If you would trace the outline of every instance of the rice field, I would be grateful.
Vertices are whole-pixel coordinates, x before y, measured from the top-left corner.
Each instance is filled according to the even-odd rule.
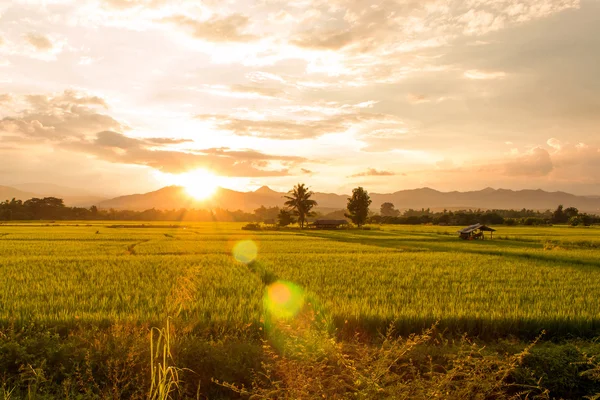
[[[299,230],[248,232],[235,223],[150,224],[146,225],[71,222],[67,224],[22,224],[0,225],[0,325],[29,325],[69,327],[95,325],[103,326],[121,322],[157,325],[172,317],[191,330],[219,332],[248,332],[260,336],[266,314],[264,298],[270,286],[279,281],[298,288],[305,303],[316,309],[328,329],[343,335],[359,331],[375,333],[394,323],[400,333],[419,331],[437,321],[441,329],[481,336],[534,336],[544,329],[552,336],[594,337],[600,335],[600,229],[560,227],[499,227],[493,240],[466,242],[455,238],[456,227],[414,226],[388,226],[362,230],[323,231]]]

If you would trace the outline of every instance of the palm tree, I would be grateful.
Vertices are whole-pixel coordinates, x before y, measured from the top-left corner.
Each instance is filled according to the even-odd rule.
[[[310,210],[317,205],[317,201],[309,199],[314,193],[307,187],[303,184],[294,185],[294,188],[288,192],[288,195],[284,196],[287,200],[284,204],[295,212],[293,213],[298,216],[298,222],[301,228],[303,228],[307,217],[312,215]]]

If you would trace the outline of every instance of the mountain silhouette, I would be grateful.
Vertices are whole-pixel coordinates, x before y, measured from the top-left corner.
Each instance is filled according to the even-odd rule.
[[[5,186],[0,186],[0,201],[9,200],[14,198],[18,200],[26,200],[33,197],[40,197],[33,193],[18,189],[13,187]]]
[[[95,195],[82,190],[55,185],[42,183],[29,183],[10,186],[0,186],[0,201],[15,199],[24,201],[33,198],[53,197],[62,198],[66,206],[89,207],[105,200],[107,198]]]
[[[434,210],[449,209],[527,209],[542,210],[555,209],[560,203],[567,207],[576,207],[582,211],[599,213],[600,209],[600,198],[596,196],[578,196],[563,192],[549,192],[541,190],[515,190],[486,188],[482,190],[462,192],[457,191],[442,192],[430,188],[408,189],[386,194],[370,193],[373,202],[370,209],[377,211],[383,202],[391,202],[399,209],[412,209],[430,208]],[[250,192],[241,192],[222,188],[218,188],[214,195],[204,200],[197,200],[190,196],[183,187],[170,186],[148,193],[123,196],[101,202],[96,205],[101,208],[127,209],[131,210],[197,208],[218,208],[251,212],[261,206],[270,207],[283,205],[285,193],[275,191],[266,186]],[[342,209],[346,207],[348,195],[316,192],[313,197],[318,203],[318,208],[331,210]]]

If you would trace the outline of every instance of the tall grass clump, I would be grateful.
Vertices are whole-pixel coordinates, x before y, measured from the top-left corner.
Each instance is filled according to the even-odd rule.
[[[384,336],[376,343],[364,343],[359,336],[349,341],[339,342],[325,333],[307,335],[305,331],[298,335],[289,335],[285,352],[266,341],[263,346],[266,359],[263,363],[261,371],[255,371],[253,384],[249,387],[226,382],[215,382],[236,394],[253,399],[300,399],[335,398],[428,400],[433,398],[456,399],[550,399],[548,390],[537,384],[525,384],[516,382],[514,377],[537,340],[514,355],[500,355],[486,350],[485,346],[478,345],[465,337],[451,344],[441,339],[435,327],[406,337],[398,337],[391,325]]]
[[[169,319],[167,319],[166,327],[161,329],[157,328],[152,328],[150,332],[150,344],[151,356],[150,360],[151,384],[147,399],[150,400],[167,400],[173,398],[171,395],[178,392],[180,383],[179,374],[181,370],[174,365],[173,358],[171,351],[171,327]]]

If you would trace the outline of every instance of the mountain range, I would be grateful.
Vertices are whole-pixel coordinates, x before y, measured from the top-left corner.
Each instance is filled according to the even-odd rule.
[[[10,199],[14,198],[24,200],[34,197],[45,197],[50,196],[63,198],[67,206],[89,207],[95,205],[104,209],[132,210],[196,208],[201,209],[218,208],[250,212],[261,206],[270,207],[283,206],[285,193],[275,191],[266,186],[253,191],[241,192],[223,188],[218,188],[213,196],[204,200],[197,200],[190,196],[184,188],[179,186],[168,186],[152,192],[122,196],[110,199],[77,189],[42,183],[32,183],[8,186],[0,186],[0,200]],[[409,189],[386,194],[370,193],[372,201],[371,210],[378,210],[383,202],[391,202],[399,210],[429,208],[433,210],[480,209],[527,209],[542,210],[555,209],[560,203],[567,207],[575,207],[582,211],[600,213],[600,196],[579,196],[563,192],[549,192],[541,190],[515,190],[487,188],[482,190],[461,192],[457,191],[443,192],[429,188]],[[318,203],[317,209],[322,212],[329,212],[346,208],[348,195],[317,192],[312,196]]]
[[[378,210],[383,202],[391,202],[400,210],[412,208],[414,209],[429,208],[433,210],[452,209],[529,209],[540,210],[555,209],[560,203],[567,207],[576,207],[582,211],[600,213],[600,199],[596,196],[578,196],[563,192],[549,192],[541,190],[515,190],[486,188],[478,191],[457,192],[441,192],[430,188],[410,189],[387,194],[370,193],[372,201],[371,209]],[[252,211],[261,206],[270,207],[283,205],[285,193],[275,191],[265,186],[255,191],[243,192],[220,188],[208,199],[200,201],[192,198],[183,187],[169,186],[152,192],[119,197],[101,202],[96,206],[103,208],[142,210],[151,208],[164,209],[195,208],[220,208],[234,210]],[[318,203],[319,211],[331,211],[346,208],[348,195],[316,192],[313,197]]]
[[[27,183],[23,184],[17,184],[9,186],[0,186],[0,201],[9,200],[14,198],[18,200],[26,200],[31,198],[54,197],[62,198],[66,206],[88,207],[106,200],[107,198],[83,190],[45,183]]]

